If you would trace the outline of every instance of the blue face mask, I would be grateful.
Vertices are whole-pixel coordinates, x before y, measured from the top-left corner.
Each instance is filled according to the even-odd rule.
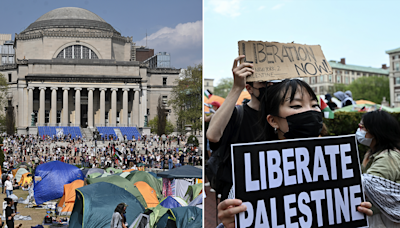
[[[356,132],[356,138],[358,141],[360,143],[367,146],[370,146],[373,138],[365,138],[365,136],[367,132],[358,128]]]

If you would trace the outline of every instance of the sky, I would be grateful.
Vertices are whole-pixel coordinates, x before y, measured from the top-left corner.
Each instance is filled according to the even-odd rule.
[[[383,63],[389,65],[389,57],[385,51],[400,47],[400,32],[398,28],[400,1],[392,0],[303,0],[204,0],[204,56],[204,78],[213,78],[215,87],[221,78],[233,77],[231,71],[234,59],[238,56],[238,41],[242,40],[273,41],[284,43],[294,42],[299,44],[320,45],[327,60],[334,60],[338,61],[342,58],[346,58],[346,64],[381,68]]]
[[[105,0],[71,0],[67,1],[55,0],[18,0],[8,1],[0,0],[2,21],[0,25],[0,34],[12,34],[14,40],[14,34],[19,33],[44,14],[54,9],[64,7],[76,7],[83,8],[92,12],[99,16],[112,26],[124,36],[133,37],[133,41],[138,45],[146,45],[146,31],[147,33],[147,47],[154,49],[155,53],[162,52],[169,52],[171,56],[171,65],[176,68],[184,68],[202,63],[202,0],[193,0],[189,1],[183,0],[153,0],[149,1],[137,0],[117,0],[113,1]]]

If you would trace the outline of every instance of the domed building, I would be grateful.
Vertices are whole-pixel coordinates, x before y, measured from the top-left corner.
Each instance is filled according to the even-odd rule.
[[[144,128],[146,115],[149,120],[156,116],[159,96],[165,102],[168,98],[176,80],[179,76],[180,69],[149,67],[149,63],[136,61],[136,49],[131,37],[125,37],[118,31],[96,14],[85,9],[72,7],[66,7],[53,10],[43,15],[21,32],[15,35],[14,46],[16,59],[15,64],[0,66],[0,72],[8,79],[16,120],[16,126],[19,134],[35,133],[39,126],[39,133],[43,135],[43,126],[59,127],[75,126],[79,127],[89,135],[97,128],[106,126],[113,127],[117,136],[119,127],[131,127]],[[175,124],[176,118],[170,109],[167,118]]]

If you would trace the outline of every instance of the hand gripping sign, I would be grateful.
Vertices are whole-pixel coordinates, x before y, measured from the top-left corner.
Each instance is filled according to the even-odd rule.
[[[234,197],[242,200],[243,204],[247,206],[247,211],[236,215],[236,227],[240,228],[249,227],[285,228],[298,227],[368,227],[366,215],[357,211],[357,207],[365,200],[361,182],[361,173],[359,163],[357,146],[354,134],[345,136],[326,137],[239,144],[233,144],[231,152],[233,169]]]
[[[327,74],[331,74],[332,70],[323,53],[319,45],[304,45],[292,43],[262,42],[263,41],[239,41],[239,55],[245,55],[246,57],[241,61],[252,63],[254,66],[255,73],[247,78],[247,81],[251,82],[256,81],[266,81],[280,79],[304,77],[317,76]]]

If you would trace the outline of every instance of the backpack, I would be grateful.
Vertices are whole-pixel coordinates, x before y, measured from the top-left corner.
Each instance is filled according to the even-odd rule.
[[[231,138],[229,137],[223,137],[224,141],[221,142],[219,148],[212,152],[211,156],[207,162],[206,169],[206,175],[210,184],[211,188],[212,188],[216,191],[216,195],[221,193],[223,187],[221,184],[220,178],[223,172],[224,164],[228,159],[230,154],[230,148],[231,142],[236,142],[238,138],[239,132],[240,127],[243,119],[244,110],[242,106],[236,106],[237,113],[233,131],[234,132]]]

